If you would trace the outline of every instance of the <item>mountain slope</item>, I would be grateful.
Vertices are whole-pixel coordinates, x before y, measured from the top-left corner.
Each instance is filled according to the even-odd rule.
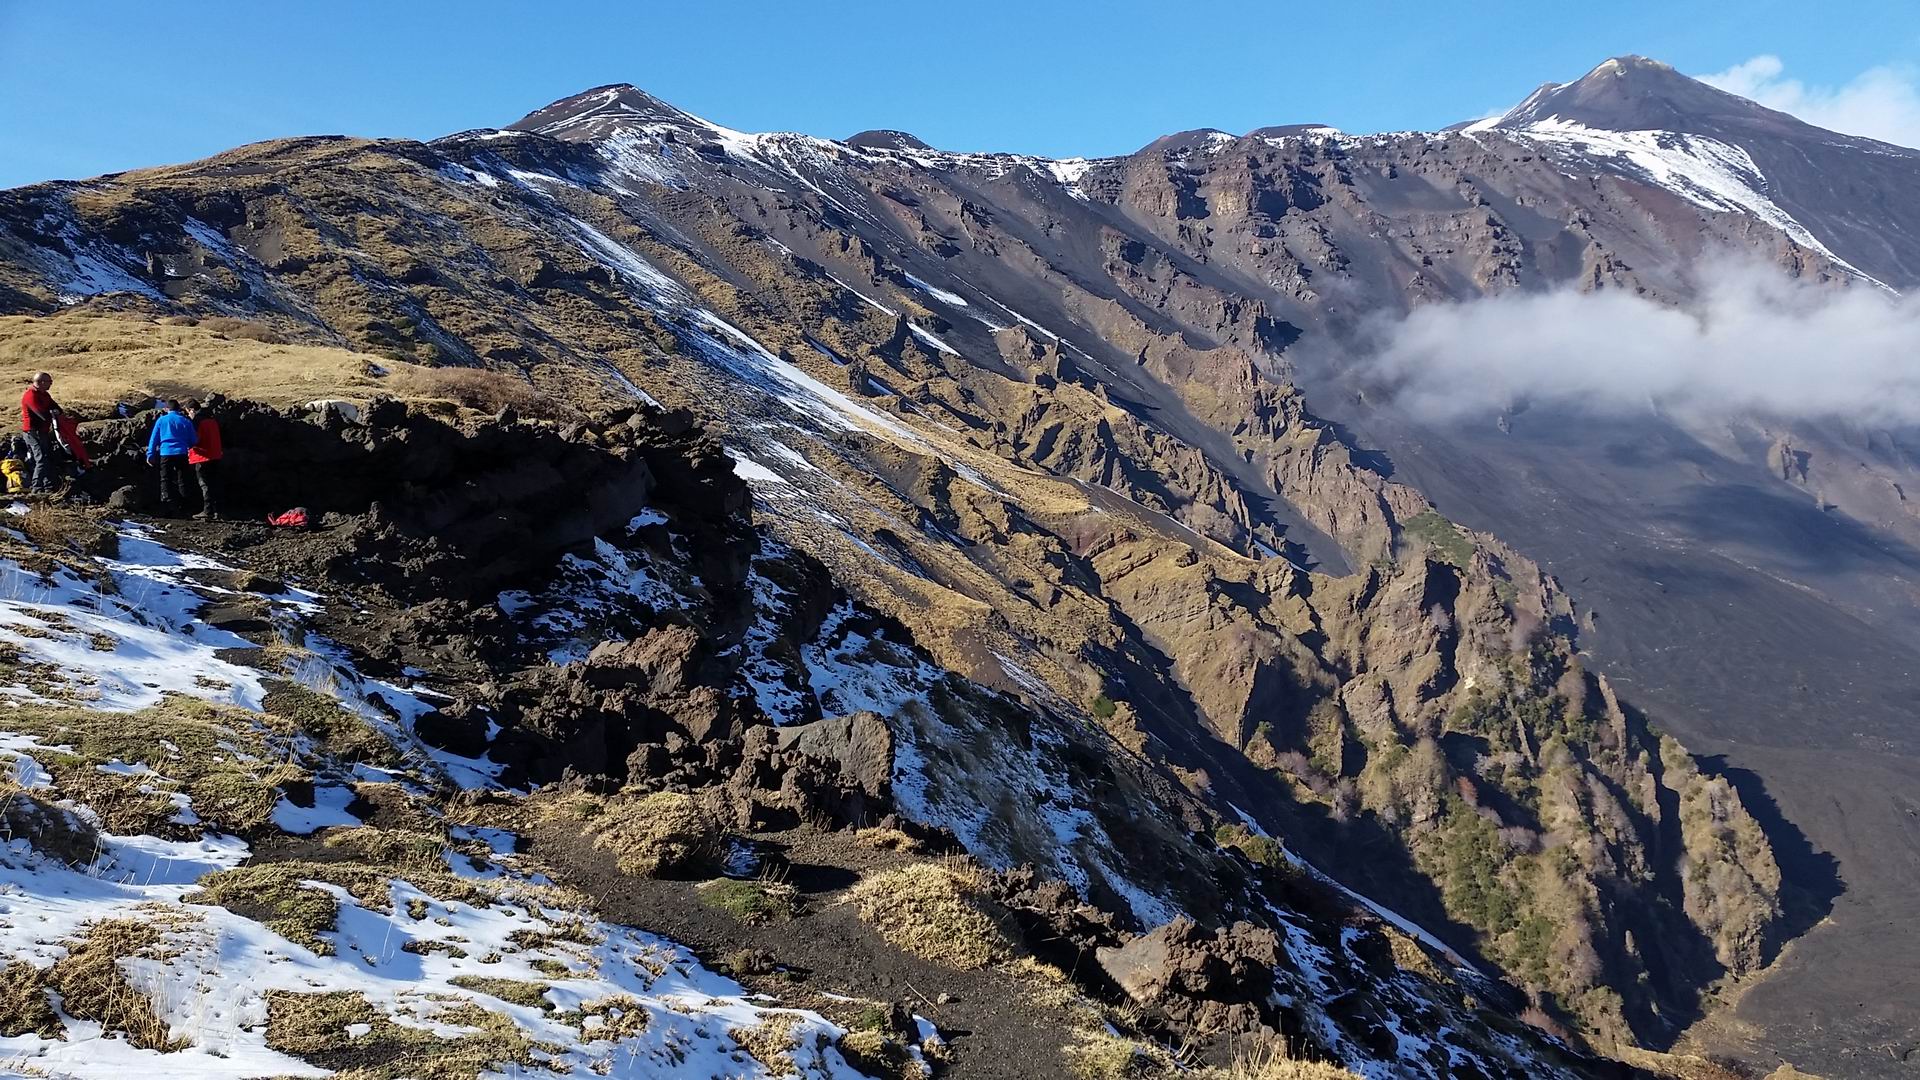
[[[4,540],[10,592],[0,609],[10,707],[0,729],[10,773],[0,870],[8,884],[8,994],[0,999],[0,1062],[79,1077],[128,1066],[184,1075],[414,1074],[431,1055],[441,1076],[541,1068],[559,1075],[924,1075],[932,1062],[963,1076],[1024,1076],[1093,1057],[1137,1075],[1173,1069],[1161,1039],[1222,1059],[1247,1041],[1279,1040],[1375,1075],[1583,1076],[1611,1069],[1517,1023],[1497,987],[1452,954],[1279,859],[1280,844],[1240,824],[1214,837],[1205,807],[1082,721],[999,694],[932,666],[905,629],[848,599],[817,562],[754,533],[741,482],[716,444],[680,415],[630,407],[560,423],[480,417],[447,401],[380,398],[344,408],[225,403],[238,498],[303,498],[323,521],[310,533],[222,523],[152,526],[43,505],[18,507],[22,534]],[[140,474],[145,416],[89,426],[100,455],[81,490],[115,490]],[[674,944],[616,924],[615,916],[670,924],[757,996]],[[130,942],[117,910],[143,902],[155,932]],[[89,990],[74,966],[104,960],[109,988]],[[611,529],[582,523],[574,501],[614,515]],[[1169,916],[1181,908],[1208,916],[1207,930]],[[915,1005],[888,1002],[902,979]]]
[[[1313,413],[1288,379],[1296,342],[1334,338],[1374,313],[1445,299],[1575,283],[1684,299],[1697,255],[1737,249],[1842,289],[1904,272],[1796,214],[1718,137],[1568,142],[1541,126],[1353,138],[1320,130],[1186,138],[1099,163],[939,153],[904,139],[829,140],[731,132],[626,87],[603,87],[551,105],[512,127],[420,144],[301,139],[241,149],[198,164],[0,195],[0,290],[21,311],[119,289],[162,309],[266,319],[278,333],[404,360],[514,368],[549,396],[588,403],[645,397],[692,410],[719,432],[776,536],[826,563],[859,601],[908,625],[939,666],[1062,715],[1090,715],[1231,830],[1259,830],[1523,983],[1542,1005],[1600,1038],[1667,1043],[1698,1014],[1706,985],[1767,964],[1787,931],[1775,858],[1734,788],[1658,733],[1576,654],[1582,612],[1529,558],[1490,535],[1457,528],[1393,468],[1451,495],[1471,481],[1415,429],[1383,457]],[[965,837],[983,858],[1040,864],[1145,928],[1168,910],[1126,897],[1127,876],[1064,860],[1050,835],[983,828]],[[954,758],[949,773],[995,779],[993,758]],[[1493,522],[1501,533],[1545,504],[1528,503]],[[785,699],[770,688],[759,707],[780,719]],[[1399,421],[1360,416],[1392,436]]]
[[[1690,136],[1736,150],[1726,160],[1743,187],[1763,193],[1778,209],[1783,230],[1803,242],[1829,251],[1896,289],[1912,287],[1920,270],[1914,254],[1920,240],[1920,210],[1901,194],[1920,161],[1920,150],[1827,131],[1683,76],[1659,62],[1631,56],[1611,59],[1574,83],[1546,85],[1503,116],[1467,126],[1466,131],[1507,131],[1523,138],[1574,143],[1588,160],[1613,154],[1626,159],[1656,151],[1660,133],[1684,152],[1685,142],[1672,136]]]

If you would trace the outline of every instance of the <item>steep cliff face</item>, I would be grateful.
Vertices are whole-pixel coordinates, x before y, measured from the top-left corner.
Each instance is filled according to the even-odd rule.
[[[1163,786],[1181,824],[1136,850],[1182,850],[1179,828],[1262,830],[1524,985],[1542,1007],[1603,1041],[1670,1040],[1717,977],[1756,970],[1776,951],[1778,868],[1732,788],[1698,772],[1576,659],[1574,605],[1538,566],[1494,537],[1461,528],[1306,406],[1282,351],[1303,333],[1347,326],[1365,310],[1573,279],[1677,293],[1670,237],[1757,249],[1838,281],[1850,275],[1827,255],[1739,210],[1679,198],[1623,175],[1577,178],[1545,166],[1529,137],[1471,132],[1350,139],[1319,133],[1197,139],[1100,164],[938,153],[895,139],[854,143],[732,132],[615,86],[557,103],[508,130],[467,133],[429,144],[322,139],[260,144],[188,166],[0,194],[0,278],[15,309],[43,312],[96,293],[155,312],[246,316],[295,341],[344,345],[385,363],[494,367],[523,377],[542,398],[591,408],[643,399],[691,412],[714,430],[777,540],[825,566],[864,611],[908,625],[931,670],[893,699],[846,698],[833,711],[877,711],[982,807],[1044,791]],[[631,686],[661,655],[692,671],[739,642],[721,636],[707,653],[649,637],[635,655],[586,655],[474,704],[558,745],[555,769],[592,744],[594,773],[680,768],[718,784],[720,764],[676,762],[671,742],[743,726],[696,678],[657,702]],[[1176,892],[1152,904],[1128,899],[1149,880],[1198,882],[1185,861],[1111,860],[1116,834],[1082,833],[1082,853],[1038,826],[961,836],[1003,862],[1039,864],[1143,928],[1176,910],[1220,919],[1221,894]],[[951,674],[1062,718],[1092,718],[1128,755],[1125,771],[1104,763],[1114,744],[1039,741],[1001,705],[934,692]],[[877,650],[882,640],[770,567],[738,599]],[[966,744],[943,711],[987,716],[1021,758]],[[620,717],[689,717],[627,731]],[[472,742],[480,720],[443,737]]]

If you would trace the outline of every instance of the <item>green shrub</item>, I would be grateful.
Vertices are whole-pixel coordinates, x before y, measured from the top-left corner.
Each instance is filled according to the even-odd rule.
[[[1476,547],[1454,523],[1430,509],[1400,524],[1402,535],[1432,549],[1441,560],[1459,568],[1465,568],[1470,562]]]

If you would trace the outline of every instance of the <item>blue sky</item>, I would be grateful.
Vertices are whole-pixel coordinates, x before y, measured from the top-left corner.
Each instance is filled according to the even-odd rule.
[[[549,101],[603,82],[631,82],[706,118],[747,130],[797,130],[839,138],[865,127],[902,127],[943,148],[1009,150],[1060,156],[1127,152],[1166,132],[1205,125],[1238,132],[1263,124],[1313,121],[1357,131],[1436,127],[1513,103],[1542,81],[1572,79],[1609,55],[1638,51],[1695,73],[1733,72],[1740,87],[1870,126],[1888,113],[1920,126],[1920,5],[1911,0],[1806,3],[1802,0],[1614,0],[1596,5],[1486,0],[1476,3],[1113,2],[817,3],[437,3],[279,0],[0,0],[0,187],[194,158],[249,141],[291,134],[331,133],[426,138],[466,128],[504,124]]]

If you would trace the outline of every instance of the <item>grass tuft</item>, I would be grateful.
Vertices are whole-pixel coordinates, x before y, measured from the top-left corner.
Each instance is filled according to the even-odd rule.
[[[766,1014],[761,1023],[755,1027],[730,1029],[728,1034],[746,1053],[757,1061],[773,1076],[787,1076],[799,1072],[791,1054],[796,1047],[795,1031],[799,1020],[790,1014]]]
[[[155,954],[161,943],[161,927],[150,921],[127,919],[101,921],[88,926],[80,938],[66,943],[68,952],[45,973],[47,987],[59,994],[63,1010],[70,1016],[99,1023],[105,1031],[124,1033],[132,1047],[173,1053],[190,1045],[189,1040],[172,1037],[168,1023],[159,1016],[150,998],[130,982],[119,961]]]
[[[918,852],[921,848],[919,841],[901,829],[886,827],[869,827],[856,830],[853,835],[854,841],[862,846],[879,850],[911,853]]]
[[[728,852],[728,833],[717,818],[690,795],[658,791],[638,798],[623,793],[604,800],[582,795],[569,801],[562,812],[582,818],[596,845],[613,853],[619,870],[641,878],[707,876],[720,871]]]
[[[330,894],[305,883],[304,864],[285,863],[245,866],[217,872],[202,879],[199,889],[184,896],[183,903],[216,906],[261,923],[285,938],[320,955],[332,955],[334,947],[318,935],[336,929],[340,905]]]
[[[1015,958],[1021,950],[1004,927],[1005,917],[985,894],[985,876],[976,866],[958,860],[920,862],[870,875],[849,890],[848,898],[863,919],[894,946],[924,959],[960,970],[974,970]]]
[[[550,984],[523,980],[466,975],[460,975],[447,980],[450,985],[475,991],[515,1005],[551,1011],[556,1007],[544,996],[550,988]]]
[[[467,1002],[431,1002],[439,1007],[411,1019],[470,1030],[444,1038],[429,1027],[399,1024],[368,1002],[362,994],[350,992],[301,993],[277,990],[267,992],[267,1046],[358,1080],[468,1080],[481,1075],[530,1073],[539,1063],[538,1053],[558,1049],[534,1042],[508,1017]],[[350,1026],[365,1025],[363,1034],[349,1034]]]
[[[97,514],[71,507],[47,503],[37,503],[13,521],[29,540],[43,549],[111,558],[119,553],[118,536],[114,529]]]
[[[750,881],[722,878],[699,885],[696,894],[705,903],[724,911],[747,925],[762,925],[790,921],[798,912],[798,892],[792,885],[769,881]]]

